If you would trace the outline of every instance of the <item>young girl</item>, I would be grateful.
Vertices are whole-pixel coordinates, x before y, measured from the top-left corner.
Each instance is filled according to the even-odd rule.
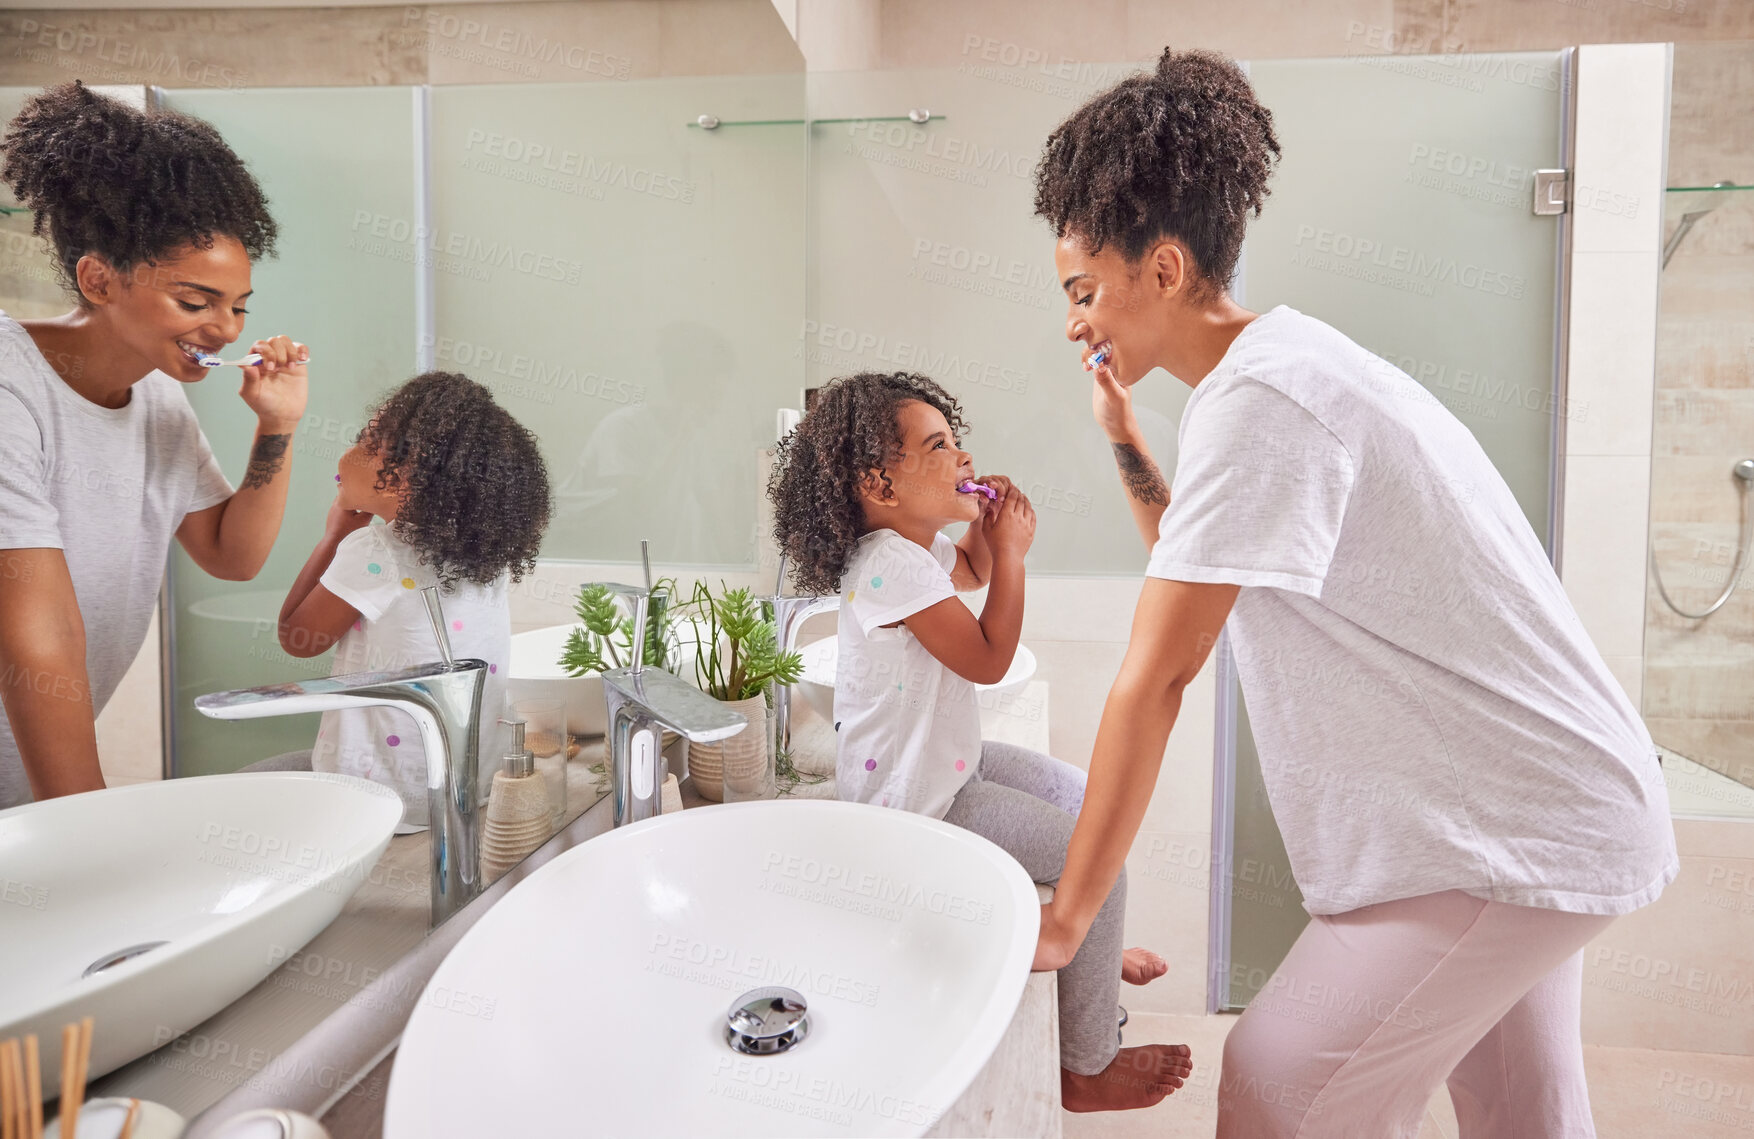
[[[1083,795],[1084,772],[1053,757],[981,739],[973,685],[998,682],[1009,668],[1018,643],[1023,610],[1024,558],[1036,528],[1033,508],[1019,489],[1002,476],[975,477],[971,457],[958,446],[965,427],[958,403],[924,375],[857,374],[827,384],[809,414],[781,444],[768,491],[775,508],[775,536],[804,591],[842,596],[835,703],[838,797],[918,812],[967,828],[1003,847],[1039,882],[1057,882]],[[1149,1107],[1180,1086],[1192,1068],[1185,1045],[1118,1048],[1118,982],[1144,984],[1167,970],[1162,960],[1143,950],[1121,950],[1125,876],[1113,888],[1077,955],[1058,973],[1063,1105],[1072,1111]],[[979,620],[954,594],[984,587],[990,590]],[[939,532],[952,522],[968,524],[959,543]],[[963,489],[970,482],[993,489],[996,499]]]
[[[490,664],[482,703],[479,792],[483,803],[492,780],[492,760],[504,751],[498,723],[511,645],[507,586],[532,568],[550,512],[549,479],[534,436],[494,401],[488,389],[460,374],[430,371],[409,381],[376,406],[355,445],[340,458],[337,493],[321,539],[289,591],[280,615],[280,645],[293,656],[311,657],[337,645],[332,675],[403,668],[440,659],[421,589],[438,584],[454,657],[484,659]],[[325,712],[312,754],[312,769],[370,778],[396,789],[404,801],[401,834],[423,829],[428,822],[427,761],[414,720],[398,708],[372,707]]]

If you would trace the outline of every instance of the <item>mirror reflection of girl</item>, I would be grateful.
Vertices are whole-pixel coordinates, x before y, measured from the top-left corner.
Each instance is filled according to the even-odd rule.
[[[793,566],[796,585],[810,593],[841,595],[835,706],[838,798],[923,813],[980,834],[1009,852],[1038,883],[1057,882],[1084,791],[1084,772],[1053,757],[981,738],[974,685],[1000,682],[1012,663],[1022,626],[1025,554],[1034,537],[1035,513],[1027,498],[1008,478],[975,475],[971,457],[958,443],[966,428],[957,402],[926,376],[898,373],[856,375],[833,381],[818,392],[814,407],[780,445],[768,491],[775,508],[775,538]],[[1150,1107],[1181,1085],[1191,1070],[1186,1046],[1152,1045],[1120,1049],[1117,1029],[1118,983],[1144,984],[1167,970],[1157,955],[1121,947],[1125,878],[1113,884],[1080,950],[1058,974],[1062,1103],[1072,1111]],[[990,592],[979,618],[954,595],[985,587]],[[968,479],[994,490],[996,499],[956,489]],[[956,543],[940,531],[959,522],[967,527]]]
[[[507,738],[499,725],[510,653],[509,585],[532,570],[550,512],[549,480],[534,435],[494,401],[488,389],[460,374],[430,371],[403,384],[372,410],[358,440],[339,460],[336,494],[317,545],[290,589],[280,614],[279,635],[283,650],[306,658],[336,647],[332,675],[405,668],[439,659],[421,589],[438,585],[454,657],[488,661],[479,744],[481,803]],[[428,824],[427,760],[415,722],[401,709],[371,707],[325,712],[311,756],[311,769],[373,779],[397,790],[405,805],[400,834],[422,829]]]
[[[1273,813],[1311,921],[1227,1036],[1217,1094],[1219,1139],[1383,1139],[1414,1134],[1437,1087],[1447,1083],[1463,1137],[1594,1135],[1579,1027],[1584,947],[1618,916],[1653,902],[1679,869],[1663,778],[1648,730],[1586,633],[1525,513],[1469,429],[1416,381],[1322,321],[1284,306],[1255,314],[1230,295],[1249,213],[1259,213],[1280,148],[1273,121],[1237,64],[1212,53],[1164,51],[1156,67],[1094,97],[1050,134],[1037,175],[1036,209],[1058,237],[1053,256],[1068,300],[1064,331],[1094,370],[1093,411],[1112,441],[1133,515],[1151,554],[1126,653],[1102,714],[1081,813],[1057,895],[1044,914],[1036,964],[1050,967],[1077,948],[1135,840],[1188,686],[1227,628]],[[1131,389],[1166,374],[1194,389],[1183,414],[1172,491],[1151,459],[1132,409]]]
[[[103,788],[94,723],[140,649],[155,610],[172,536],[201,570],[221,580],[251,580],[263,566],[279,530],[287,497],[292,435],[306,404],[306,347],[280,334],[249,345],[264,362],[243,369],[239,395],[257,420],[247,470],[235,490],[221,470],[183,390],[210,374],[193,358],[197,351],[219,352],[243,335],[254,261],[273,252],[277,229],[259,184],[211,125],[182,113],[135,108],[74,81],[32,96],[6,128],[0,175],[33,216],[33,234],[46,237],[75,307],[59,318],[17,320],[0,313],[0,676],[0,807]]]

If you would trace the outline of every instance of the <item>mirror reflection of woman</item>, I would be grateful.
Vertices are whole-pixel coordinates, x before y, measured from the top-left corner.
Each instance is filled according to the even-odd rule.
[[[1580,1034],[1583,947],[1616,917],[1652,903],[1679,869],[1663,776],[1646,726],[1590,641],[1521,507],[1467,428],[1415,381],[1322,322],[1284,306],[1252,313],[1230,296],[1248,214],[1260,212],[1279,147],[1272,119],[1235,63],[1210,53],[1165,51],[1156,68],[1094,98],[1051,134],[1037,174],[1036,210],[1056,231],[1055,261],[1068,299],[1067,338],[1083,346],[1097,420],[1109,434],[1135,521],[1151,553],[1126,653],[1102,715],[1081,810],[1054,901],[1044,908],[1036,968],[1058,968],[1082,940],[1139,831],[1184,694],[1227,625],[1271,807],[1311,919],[1271,979],[1229,1031],[1217,1080],[1219,1139],[1379,1139],[1414,1134],[1432,1093],[1447,1083],[1462,1135],[1593,1135]],[[1193,388],[1182,420],[1172,488],[1152,460],[1132,411],[1131,389],[1161,369]]]
[[[19,321],[0,312],[0,704],[0,807],[102,788],[94,722],[142,646],[156,603],[172,536],[203,571],[226,580],[249,580],[262,568],[281,524],[288,490],[291,439],[306,402],[305,346],[280,335],[251,344],[262,364],[242,368],[241,397],[258,418],[248,469],[235,490],[219,467],[182,388],[208,377],[196,355],[223,350],[243,334],[253,261],[272,252],[277,231],[260,186],[212,126],[165,110],[142,111],[73,82],[46,89],[27,101],[0,141],[0,178],[34,215],[33,232],[46,237],[75,306],[59,318]]]

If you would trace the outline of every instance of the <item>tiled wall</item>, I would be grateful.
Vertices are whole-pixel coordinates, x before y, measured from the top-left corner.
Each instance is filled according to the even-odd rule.
[[[1733,462],[1754,456],[1754,223],[1754,190],[1737,194],[1695,224],[1662,274],[1658,330],[1651,530],[1663,582],[1675,602],[1695,613],[1707,606],[1727,582],[1739,539],[1744,498],[1730,473]],[[1703,621],[1685,620],[1664,604],[1653,581],[1648,594],[1644,712],[1656,741],[1743,783],[1754,785],[1754,574],[1745,563],[1741,587],[1721,609]],[[1675,49],[1668,179],[1669,185],[1754,184],[1754,44],[1680,44]]]

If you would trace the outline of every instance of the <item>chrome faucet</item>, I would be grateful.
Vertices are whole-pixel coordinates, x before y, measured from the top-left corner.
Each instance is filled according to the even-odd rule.
[[[392,706],[409,713],[418,725],[427,760],[431,849],[431,927],[435,928],[480,893],[479,846],[481,817],[478,808],[478,737],[487,664],[479,658],[453,659],[436,586],[422,590],[443,660],[400,670],[357,673],[208,694],[195,699],[196,710],[215,719],[240,720],[367,706]]]
[[[646,613],[652,590],[613,583],[600,584],[633,603],[633,665],[601,673],[607,706],[613,825],[618,827],[659,815],[661,800],[660,728],[667,728],[693,742],[707,743],[729,738],[748,724],[743,716],[665,670],[644,665]]]
[[[783,653],[795,652],[797,638],[804,622],[816,614],[838,610],[840,595],[784,595],[787,557],[781,555],[774,594],[758,599],[773,606],[778,650]],[[775,746],[782,753],[790,753],[790,703],[793,686],[774,684]]]

